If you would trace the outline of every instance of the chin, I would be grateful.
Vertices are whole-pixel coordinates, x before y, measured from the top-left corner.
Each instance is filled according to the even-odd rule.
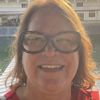
[[[66,86],[66,83],[65,85],[66,82],[60,82],[54,81],[52,82],[48,82],[48,84],[41,84],[40,87],[41,91],[49,94],[56,94],[61,92],[65,90]]]

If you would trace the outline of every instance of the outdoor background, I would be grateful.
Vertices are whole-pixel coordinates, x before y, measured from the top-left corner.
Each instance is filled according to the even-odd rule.
[[[20,18],[23,12],[26,8],[28,4],[29,4],[31,0],[0,0],[0,74],[2,74],[2,73],[8,65],[10,63],[11,59],[11,55],[10,50],[12,42],[14,38],[13,36],[20,22]],[[73,6],[79,15],[81,20],[84,25],[85,28],[91,39],[93,46],[93,56],[97,64],[97,72],[99,72],[100,70],[100,0],[69,0],[71,1]]]

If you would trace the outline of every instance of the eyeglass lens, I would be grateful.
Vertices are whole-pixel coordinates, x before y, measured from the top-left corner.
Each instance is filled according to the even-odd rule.
[[[37,32],[28,32],[24,34],[23,44],[22,44],[24,49],[27,51],[31,52],[35,52],[40,51],[44,49],[45,49],[45,48],[48,43],[49,38],[52,42],[53,46],[53,47],[59,51],[64,52],[70,52],[76,50],[77,47],[78,49],[79,44],[80,40],[79,42],[79,36],[77,32],[77,34],[73,32],[63,32],[52,37],[43,35],[44,34],[40,34]]]

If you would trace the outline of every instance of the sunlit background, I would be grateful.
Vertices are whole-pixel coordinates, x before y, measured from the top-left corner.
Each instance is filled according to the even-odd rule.
[[[4,83],[6,77],[14,63],[11,63],[9,68],[9,66],[8,66],[12,59],[11,56],[10,50],[14,37],[16,31],[23,15],[23,13],[32,0],[0,0],[0,95],[2,95],[6,90]],[[85,28],[91,39],[91,41],[93,45],[93,56],[97,64],[97,67],[94,72],[100,74],[100,52],[99,54],[100,48],[100,14],[100,0],[68,0],[72,3],[72,7],[73,6],[80,17],[81,20]],[[100,82],[98,79],[96,82],[96,86],[99,90],[100,88]],[[14,62],[13,60],[12,62]]]
[[[24,11],[27,7],[31,0],[0,0],[0,76],[11,61],[11,54],[9,53],[11,44],[13,39],[14,39],[14,35],[18,26],[20,22],[21,17]],[[100,52],[100,45],[99,47],[100,41],[100,0],[69,0],[72,4],[72,5],[75,9],[79,15],[82,22],[92,41],[93,45],[93,56],[95,60],[97,63],[97,69],[100,69],[100,55],[99,50]],[[99,72],[99,71],[100,70],[96,71]]]

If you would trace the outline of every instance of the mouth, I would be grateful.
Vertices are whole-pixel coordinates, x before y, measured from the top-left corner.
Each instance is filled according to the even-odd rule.
[[[48,64],[44,64],[42,65],[38,65],[38,68],[43,71],[48,72],[57,72],[65,70],[64,69],[64,65],[54,65]]]

